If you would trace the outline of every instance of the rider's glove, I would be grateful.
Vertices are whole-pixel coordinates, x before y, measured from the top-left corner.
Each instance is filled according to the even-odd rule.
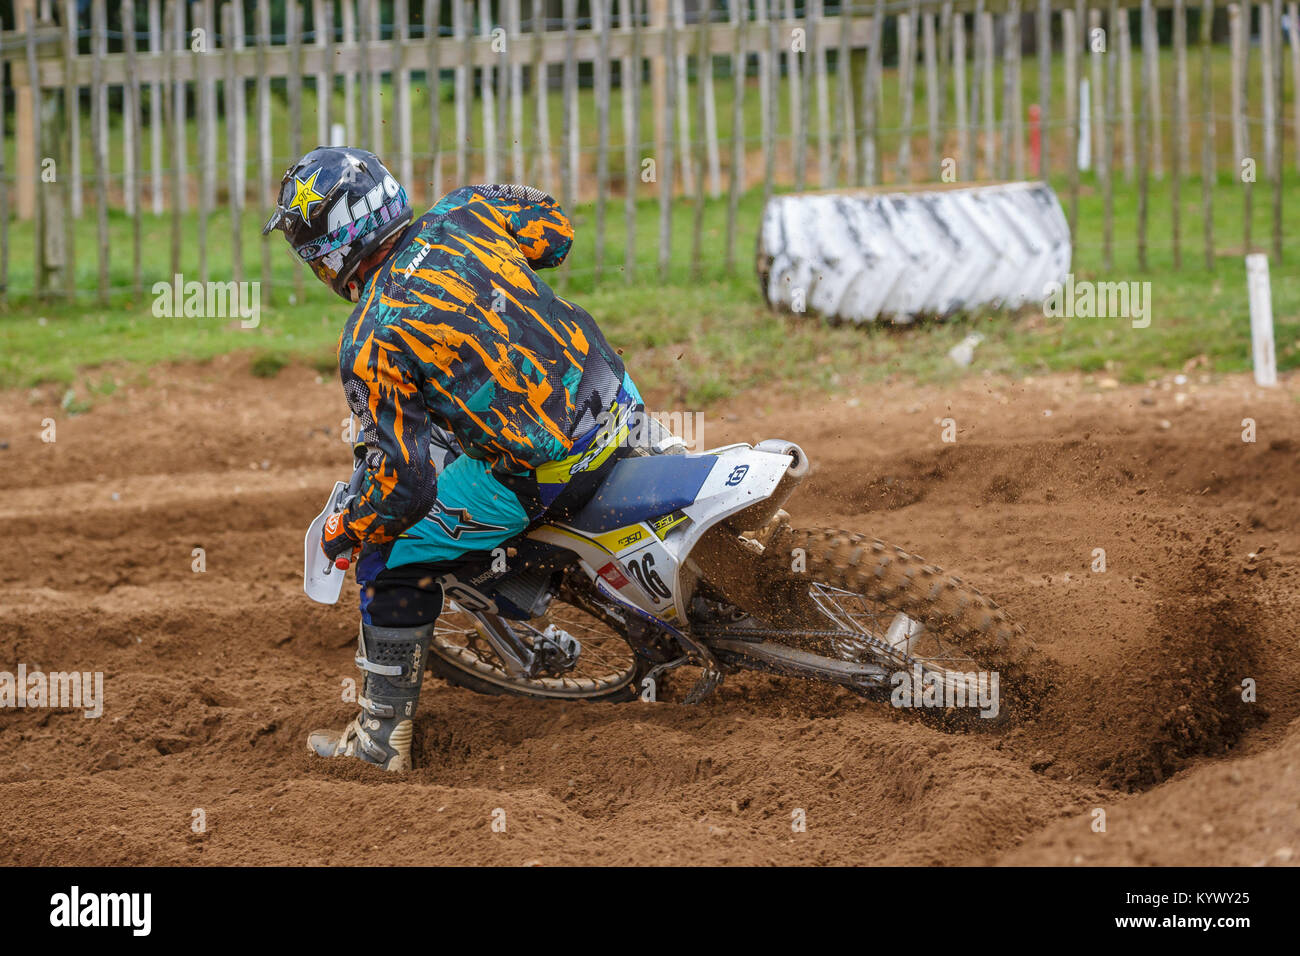
[[[324,525],[322,533],[321,548],[329,560],[342,570],[346,570],[355,559],[359,551],[360,547],[347,532],[343,513],[336,513],[329,516]]]

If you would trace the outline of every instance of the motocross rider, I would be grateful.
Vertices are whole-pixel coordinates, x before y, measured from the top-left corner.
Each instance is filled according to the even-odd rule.
[[[572,245],[573,225],[553,198],[522,185],[481,185],[456,189],[416,218],[404,189],[374,154],[357,148],[316,147],[291,166],[280,184],[276,208],[262,231],[282,230],[297,257],[339,296],[355,304],[338,345],[339,370],[347,402],[360,425],[365,471],[360,490],[342,513],[327,521],[320,547],[340,569],[356,561],[361,617],[356,663],[364,675],[359,714],[343,729],[311,732],[307,747],[318,756],[349,756],[392,770],[410,769],[413,725],[429,642],[443,603],[440,575],[490,562],[491,551],[546,515],[562,514],[587,502],[622,452],[627,418],[643,410],[641,397],[619,358],[588,313],[555,294],[535,271],[560,265]]]

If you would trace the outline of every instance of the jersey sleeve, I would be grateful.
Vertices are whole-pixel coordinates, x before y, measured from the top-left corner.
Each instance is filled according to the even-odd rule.
[[[361,425],[361,439],[366,447],[366,473],[358,495],[350,502],[345,517],[346,532],[359,546],[388,544],[432,509],[437,497],[437,475],[430,444],[435,428],[421,394],[421,373],[404,350],[373,335],[357,350],[350,366],[340,369],[349,406]]]
[[[518,244],[533,269],[555,268],[563,262],[572,246],[574,235],[573,224],[555,199],[535,188],[523,185],[502,184],[476,186],[467,188],[490,205],[505,221],[506,228]]]

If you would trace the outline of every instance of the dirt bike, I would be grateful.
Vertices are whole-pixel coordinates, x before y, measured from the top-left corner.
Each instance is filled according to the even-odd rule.
[[[446,602],[430,646],[427,663],[445,680],[481,693],[570,700],[654,699],[663,675],[686,664],[702,669],[685,702],[696,703],[713,692],[729,672],[756,671],[837,685],[869,697],[889,697],[904,675],[926,681],[937,697],[969,690],[972,676],[1017,663],[1031,647],[994,602],[960,580],[894,546],[848,531],[792,528],[783,507],[810,469],[800,446],[781,439],[723,446],[698,454],[687,453],[681,440],[661,430],[616,462],[592,500],[566,520],[546,520],[504,545],[509,558],[467,574],[440,577]],[[344,575],[326,560],[319,546],[321,526],[360,486],[360,463],[349,487],[340,481],[305,536],[304,588],[314,601],[337,602]]]

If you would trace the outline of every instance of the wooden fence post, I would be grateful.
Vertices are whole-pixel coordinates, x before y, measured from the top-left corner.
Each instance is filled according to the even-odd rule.
[[[958,177],[968,176],[973,179],[977,177],[976,158],[971,150],[970,131],[966,79],[967,73],[966,32],[964,15],[954,16],[952,27],[952,47],[954,122],[957,132],[957,149]]]
[[[1003,169],[1005,165],[1005,143],[1002,162],[998,161],[998,147],[995,117],[995,72],[994,16],[991,12],[985,11],[980,14],[980,31],[983,48],[982,60],[984,69],[983,80],[983,98],[985,145],[985,162],[987,175],[991,177],[1004,175]],[[1008,104],[1004,102],[1004,111]]]
[[[625,195],[624,206],[625,228],[624,270],[626,283],[632,283],[636,270],[636,195],[641,183],[641,124],[640,105],[642,69],[643,65],[641,23],[643,9],[638,0],[621,0],[623,28],[631,33],[632,55],[623,61],[621,83],[625,137]]]
[[[499,59],[493,52],[491,34],[493,27],[490,0],[478,0],[478,40],[488,46],[488,60],[478,71],[479,81],[478,85],[481,110],[481,124],[483,144],[483,179],[487,182],[497,182],[499,178],[498,171],[498,130],[496,120],[496,79],[499,74],[497,67]]]
[[[1232,177],[1242,186],[1243,218],[1243,252],[1248,256],[1252,251],[1253,187],[1256,171],[1252,169],[1249,176],[1245,175],[1247,165],[1255,166],[1255,159],[1251,154],[1250,133],[1248,123],[1249,95],[1249,4],[1244,7],[1238,3],[1230,4],[1228,9],[1232,52],[1232,116],[1234,135],[1235,167]]]
[[[441,0],[425,0],[424,10],[426,62],[426,82],[429,116],[429,131],[428,142],[429,164],[427,171],[425,195],[425,206],[431,206],[442,196],[441,141],[441,89],[439,44]]]
[[[387,59],[386,52],[376,48],[376,44],[381,40],[381,13],[379,0],[364,0],[367,12],[366,43],[364,62],[369,78],[369,96],[367,108],[371,119],[370,148],[376,155],[383,156],[386,150],[384,129],[383,88],[383,64],[380,59]],[[295,15],[301,33],[302,16],[300,12]],[[301,44],[299,36],[298,41],[300,58]]]
[[[701,15],[695,30],[697,70],[697,80],[695,94],[695,116],[697,131],[692,160],[694,175],[695,195],[692,231],[691,276],[696,282],[701,278],[704,254],[703,247],[703,222],[705,199],[705,184],[707,153],[704,131],[707,110],[706,103],[708,89],[703,80],[703,73],[706,68],[705,64],[709,57],[709,22],[706,16]]]
[[[132,292],[138,298],[142,293],[142,245],[141,202],[139,194],[139,177],[142,136],[140,93],[141,89],[137,71],[137,44],[134,0],[123,0],[122,9],[124,42],[127,65],[127,81],[124,87],[124,107],[123,128],[130,131],[130,137],[125,137],[131,159],[126,165],[124,179],[124,194],[127,198],[126,210],[132,218]]]
[[[664,120],[662,126],[663,143],[661,152],[656,158],[656,168],[659,184],[659,235],[658,268],[661,281],[666,281],[669,275],[671,254],[674,132],[671,117],[675,114],[676,52],[676,32],[674,19],[670,16],[664,18],[663,45],[663,60],[665,68],[664,85]]]
[[[1155,6],[1145,0],[1142,7],[1141,20],[1144,82],[1149,120],[1147,128],[1147,145],[1152,172],[1157,180],[1162,179],[1164,174],[1162,101],[1159,66],[1159,45]]]
[[[1052,0],[1039,0],[1036,22],[1037,30],[1035,52],[1038,62],[1038,91],[1040,146],[1040,167],[1035,173],[1046,180],[1050,170],[1051,140],[1052,31],[1051,26]],[[1065,94],[1068,100],[1070,93],[1067,87]]]
[[[171,202],[171,277],[181,272],[182,232],[182,209],[185,191],[182,177],[186,162],[186,148],[185,125],[186,105],[184,85],[178,78],[178,68],[185,35],[185,6],[178,0],[167,0],[164,31],[170,42],[168,61],[168,84],[170,91],[170,115],[171,151],[170,168]],[[269,0],[259,0],[264,4]]]
[[[206,243],[206,218],[216,205],[217,192],[215,155],[217,147],[217,113],[216,72],[212,64],[216,54],[217,34],[215,12],[216,0],[199,0],[204,31],[203,44],[196,62],[200,78],[200,97],[201,151],[199,159],[203,205],[200,211],[200,226],[201,242]],[[201,265],[203,282],[207,281],[206,263]],[[205,263],[205,251],[200,258]]]
[[[397,169],[399,179],[409,191],[413,189],[414,167],[413,163],[411,83],[411,75],[406,58],[406,41],[410,38],[408,0],[394,0],[395,35],[397,42],[397,51],[392,58],[393,62],[391,85],[393,89],[396,126]]]
[[[63,41],[65,74],[63,107],[65,123],[65,133],[62,180],[65,194],[64,209],[72,221],[65,230],[64,253],[65,294],[69,302],[75,301],[77,288],[76,271],[76,220],[80,219],[82,210],[80,146],[80,88],[73,74],[78,48],[78,9],[76,0],[65,0]],[[153,175],[155,212],[159,212],[161,177],[160,151],[155,148],[152,170]],[[152,112],[155,123],[153,133],[155,144],[160,143],[162,130],[155,111],[159,109],[158,84],[154,84]],[[151,41],[156,51],[159,40],[158,31],[154,29]],[[3,138],[0,134],[0,149],[3,149]]]
[[[96,199],[98,254],[98,296],[101,304],[107,304],[109,293],[108,166],[107,119],[107,103],[106,88],[103,81],[102,52],[107,47],[107,26],[104,0],[94,0],[92,7],[92,31],[91,48],[102,53],[92,61],[92,127],[93,151],[96,170]]]
[[[1069,218],[1072,242],[1078,242],[1079,193],[1079,125],[1080,117],[1078,60],[1079,46],[1078,26],[1075,10],[1067,8],[1061,12],[1062,32],[1062,44],[1064,56],[1064,97],[1066,132],[1066,162],[1069,179]],[[1044,167],[1046,172],[1047,161],[1045,149]]]
[[[236,282],[243,282],[244,276],[242,246],[242,217],[244,198],[237,188],[238,179],[234,171],[242,165],[242,157],[239,152],[240,144],[239,128],[242,123],[242,115],[237,112],[238,100],[235,94],[235,87],[243,81],[238,78],[235,61],[235,22],[234,5],[228,4],[222,8],[225,63],[224,93],[227,127],[227,165],[230,176],[228,180],[229,196],[228,209],[231,220],[231,279]]]
[[[357,94],[358,80],[356,66],[350,66],[343,74],[344,119],[346,130],[346,140],[351,144],[358,144],[362,142],[364,134],[360,128],[357,113]],[[351,52],[357,48],[357,18],[354,0],[341,0],[341,45]]]
[[[150,171],[151,206],[154,216],[160,216],[164,213],[163,141],[164,121],[162,116],[163,104],[162,84],[157,78],[150,82],[150,100],[149,121],[151,154]],[[148,0],[147,16],[150,40],[149,53],[156,55],[163,51],[161,0]],[[75,29],[75,24],[70,24],[71,29]]]
[[[878,113],[878,102],[883,69],[882,62],[883,33],[885,16],[883,0],[875,0],[871,21],[871,38],[867,66],[864,72],[862,100],[862,144],[861,181],[863,185],[873,185],[877,182],[880,159],[880,147]]]
[[[684,0],[670,0],[671,7],[670,16],[676,31],[683,39],[679,46],[675,65],[678,142],[681,183],[683,195],[690,195],[694,193],[693,176],[693,158],[691,122],[691,99],[689,93],[689,61],[687,53],[691,45],[685,38],[686,24]]]
[[[0,305],[8,302],[9,259],[9,191],[7,187],[0,189]],[[0,184],[6,184],[6,148],[5,123],[0,120]],[[9,87],[8,71],[0,70],[0,103],[7,102]],[[4,26],[2,17],[0,17],[0,30]]]
[[[840,20],[839,43],[836,62],[838,99],[838,122],[836,130],[836,179],[833,185],[857,183],[857,140],[856,135],[852,77],[852,60],[850,38],[853,27],[852,4],[846,3],[841,7]],[[743,35],[744,24],[742,20],[741,29]],[[738,37],[738,44],[744,40]],[[743,89],[743,70],[742,66],[742,85]]]
[[[594,278],[599,281],[603,269],[605,248],[606,212],[609,190],[610,106],[611,81],[610,42],[612,10],[610,0],[591,0],[592,28],[598,35],[598,53],[593,65],[597,118],[597,131],[595,237],[593,264]]]
[[[1025,153],[1023,103],[1020,74],[1021,57],[1020,50],[1020,31],[1021,11],[1020,0],[1009,0],[1006,18],[1006,52],[1004,68],[1004,113],[1006,129],[1004,151],[1009,155],[1012,174],[1015,179],[1022,180],[1025,176]]]
[[[330,112],[333,77],[332,22],[333,0],[312,0],[313,30],[313,45],[322,55],[321,67],[315,72],[315,88],[317,127],[316,141],[319,146],[331,144],[330,129]],[[409,178],[402,180],[409,187]],[[396,0],[404,4],[406,0]],[[242,8],[242,4],[235,5]]]
[[[548,103],[549,87],[549,68],[544,56],[544,42],[546,34],[545,0],[532,0],[533,38],[534,42],[533,51],[534,57],[533,80],[536,91],[536,114],[534,128],[536,135],[536,149],[540,157],[540,172],[543,189],[550,194],[554,192],[554,174],[551,150],[550,127]]]
[[[1148,270],[1147,243],[1149,188],[1152,156],[1154,149],[1150,141],[1154,135],[1151,105],[1152,99],[1150,85],[1151,75],[1149,70],[1143,68],[1141,75],[1143,88],[1140,100],[1136,140],[1138,167],[1137,235],[1136,240],[1138,269],[1144,272]],[[1154,37],[1154,30],[1149,34],[1145,25],[1154,10],[1151,0],[1141,0],[1141,13],[1144,66],[1148,55],[1147,45],[1148,37]]]
[[[1214,0],[1202,0],[1200,32],[1201,66],[1201,87],[1203,118],[1202,125],[1202,217],[1204,232],[1204,251],[1206,270],[1213,272],[1215,257],[1213,226],[1214,146],[1215,132],[1212,69],[1212,28],[1214,9]]]
[[[579,150],[578,79],[578,65],[576,53],[576,34],[577,0],[562,0],[565,58],[562,77],[563,102],[562,133],[564,162],[561,203],[566,209],[570,209],[577,203],[580,154]]]
[[[729,0],[729,20],[733,28],[733,42],[731,63],[732,81],[731,151],[726,233],[725,269],[729,274],[735,269],[738,206],[745,179],[745,155],[743,102],[746,76],[746,17],[745,0]]]
[[[926,174],[922,181],[934,181],[937,177],[938,164],[941,147],[939,125],[939,105],[943,98],[942,92],[939,87],[939,67],[938,62],[935,14],[926,12],[922,19],[922,40],[924,71],[926,87],[927,135]]]
[[[775,106],[771,103],[774,86],[772,74],[776,68],[773,61],[776,40],[775,25],[769,21],[768,0],[753,0],[756,21],[760,31],[768,37],[767,48],[760,48],[757,54],[760,102],[760,137],[764,158],[764,200],[769,199],[772,193],[774,171],[773,166],[774,160],[770,146],[774,134],[771,128],[775,114]]]
[[[270,13],[270,0],[257,0],[256,13],[256,31],[258,76],[257,81],[258,141],[258,188],[260,201],[269,204],[273,201],[272,192],[272,155],[269,76],[267,70],[267,59],[271,42]],[[271,236],[261,236],[260,241],[261,262],[260,267],[261,294],[270,300],[272,285],[270,250]]]
[[[910,183],[912,162],[911,151],[913,134],[914,80],[915,53],[914,40],[918,0],[908,0],[908,9],[896,17],[899,64],[898,68],[900,123],[900,137],[897,156],[897,180],[902,183]]]
[[[15,115],[15,183],[34,182],[39,174],[39,164],[33,166],[33,153],[20,147],[35,142],[35,116],[34,101],[40,92],[28,84],[14,89]],[[34,20],[37,12],[37,0],[15,0],[12,7],[15,31],[26,30],[29,16]],[[19,220],[32,219],[36,213],[36,190],[17,189],[15,211]],[[16,65],[14,69],[26,69]]]
[[[828,72],[828,54],[823,37],[824,33],[829,34],[829,24],[823,26],[824,12],[824,0],[812,0],[807,10],[810,49],[812,56],[811,68],[813,73],[817,104],[818,179],[820,188],[826,188],[832,184],[833,151],[830,115],[831,111]]]
[[[1117,2],[1112,2],[1112,28],[1118,47],[1118,67],[1119,73],[1117,93],[1119,98],[1120,128],[1122,139],[1122,155],[1126,182],[1133,182],[1136,168],[1132,73],[1132,45],[1128,7],[1120,7]]]
[[[1300,3],[1290,2],[1287,7],[1289,26],[1288,35],[1289,41],[1292,83],[1292,103],[1293,109],[1292,128],[1296,168],[1300,173]]]
[[[1284,125],[1281,105],[1285,95],[1282,65],[1282,15],[1281,0],[1265,0],[1261,9],[1261,30],[1266,32],[1270,57],[1267,74],[1265,78],[1268,105],[1265,126],[1269,141],[1271,190],[1273,211],[1272,222],[1272,246],[1274,259],[1280,263],[1283,257],[1282,224],[1283,201],[1282,180]],[[1300,91],[1293,91],[1293,95],[1300,99]]]
[[[701,121],[702,128],[701,133],[705,140],[706,156],[709,181],[709,195],[716,200],[721,194],[721,161],[720,154],[712,52],[710,51],[704,59],[703,71],[699,79],[704,87],[704,115]],[[702,5],[701,14],[711,30],[712,0],[701,0]]]
[[[286,31],[289,48],[290,72],[288,79],[288,97],[290,118],[290,163],[295,162],[303,155],[302,132],[302,11],[298,0],[286,0]],[[293,304],[302,303],[304,292],[304,269],[301,263],[295,263],[293,274]]]
[[[1171,238],[1174,269],[1181,269],[1181,203],[1183,158],[1190,150],[1187,62],[1187,38],[1185,0],[1174,0],[1172,42],[1174,47],[1175,69],[1175,98],[1173,116],[1171,163]]]
[[[507,29],[509,84],[509,123],[511,144],[512,178],[514,182],[524,183],[527,176],[525,167],[523,121],[523,43],[521,33],[521,0],[507,0]]]
[[[786,68],[790,122],[789,129],[791,146],[790,153],[795,169],[796,189],[803,171],[799,168],[803,158],[800,132],[803,128],[804,118],[801,79],[803,71],[800,56],[793,50],[793,33],[790,25],[794,17],[794,0],[784,0],[779,11],[774,2],[773,15],[781,14],[785,22],[781,29],[781,42],[785,48],[784,56]],[[779,65],[777,78],[779,87]],[[781,61],[775,60],[776,65]]]
[[[1114,165],[1113,132],[1116,127],[1114,121],[1117,84],[1117,50],[1114,44],[1119,31],[1119,13],[1117,4],[1112,0],[1109,11],[1108,24],[1109,34],[1106,38],[1106,68],[1103,72],[1103,86],[1099,86],[1094,95],[1098,105],[1098,125],[1100,129],[1100,149],[1097,164],[1098,174],[1102,181],[1103,195],[1103,266],[1108,272],[1114,268],[1113,248],[1114,192]]]
[[[39,82],[36,35],[38,17],[36,8],[32,6],[23,11],[25,38],[25,67],[30,115],[29,140],[16,139],[15,145],[17,153],[26,156],[29,177],[25,183],[20,179],[16,183],[21,193],[27,190],[32,198],[33,248],[33,297],[39,299],[44,299],[46,286],[45,236],[48,210],[43,180],[44,98]],[[7,188],[7,183],[0,183],[0,187]]]
[[[236,140],[235,148],[236,164],[231,173],[233,177],[233,188],[240,200],[241,208],[247,197],[247,103],[246,78],[241,71],[237,76],[233,94],[233,111],[236,118],[233,134]],[[234,49],[237,55],[246,48],[245,37],[246,28],[243,4],[237,1],[233,6]]]

